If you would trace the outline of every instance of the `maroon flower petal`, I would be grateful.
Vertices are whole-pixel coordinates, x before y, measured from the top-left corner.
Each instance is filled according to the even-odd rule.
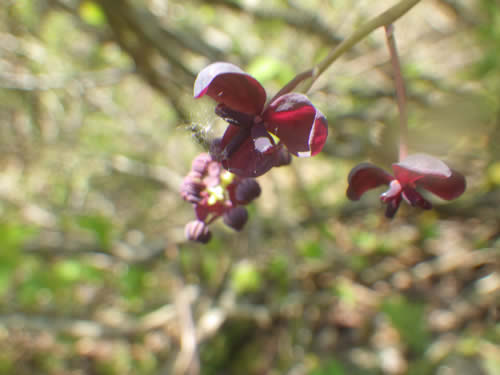
[[[401,162],[392,165],[396,178],[403,184],[407,184],[421,187],[446,200],[450,200],[458,197],[465,191],[466,183],[464,176],[458,172],[450,169],[444,162],[432,156],[425,154],[415,154],[409,156]]]
[[[320,152],[326,140],[328,133],[327,121],[323,114],[315,108],[305,95],[294,93],[290,93],[279,97],[271,103],[264,113],[263,116],[268,131],[276,135],[287,147],[290,152],[299,157],[306,157],[315,155]]]
[[[410,185],[414,185],[416,181],[425,176],[435,176],[441,178],[446,178],[450,177],[452,173],[450,168],[441,160],[426,154],[413,154],[398,163],[394,163],[392,166],[395,176],[401,183],[403,185],[409,184]]]
[[[398,210],[399,207],[402,199],[401,195],[397,195],[392,199],[387,202],[387,207],[385,212],[385,216],[390,219],[392,219],[395,215]]]
[[[199,221],[205,221],[210,213],[210,211],[208,207],[204,204],[196,204],[194,208],[196,216]],[[199,202],[202,203],[204,202]]]
[[[232,147],[229,156],[226,151],[226,146],[230,144],[232,140],[239,136],[240,132],[245,130],[229,124],[220,144],[223,150],[222,155],[222,164],[226,169],[235,174],[242,177],[257,177],[269,171],[276,164],[276,153],[272,151],[277,147],[270,148],[264,147],[267,152],[263,153],[256,150],[256,144],[255,140],[250,134],[239,143],[237,147]],[[257,134],[257,141],[259,141],[259,134]],[[271,142],[272,138],[268,135]]]
[[[418,180],[417,185],[427,190],[441,198],[446,200],[450,200],[454,199],[458,197],[465,191],[466,187],[466,181],[463,175],[456,171],[451,170],[451,175],[447,178],[443,178],[429,175],[422,178]]]
[[[389,184],[395,178],[382,169],[370,163],[361,163],[352,169],[348,177],[348,188],[346,193],[348,198],[351,200],[359,200],[362,195],[368,190],[372,189],[385,184]]]
[[[405,200],[412,206],[415,207],[415,206],[419,207],[423,209],[430,209],[432,208],[432,204],[428,201],[418,192],[415,189],[407,187],[405,187],[404,186],[402,195]]]
[[[264,89],[257,80],[233,64],[222,62],[216,62],[205,67],[198,75],[194,84],[194,98],[200,98],[206,94],[219,103],[221,103],[234,110],[250,114],[260,114],[264,106],[266,99],[266,94]]]

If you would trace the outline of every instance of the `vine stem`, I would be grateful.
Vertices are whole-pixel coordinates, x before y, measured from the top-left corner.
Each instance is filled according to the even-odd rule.
[[[399,122],[399,161],[403,160],[408,155],[408,117],[406,103],[406,96],[404,80],[402,75],[401,68],[394,35],[394,26],[391,24],[385,26],[386,39],[390,55],[391,63],[393,70],[393,76],[397,103],[400,117]]]
[[[327,68],[343,54],[376,29],[391,24],[402,16],[421,0],[403,0],[369,21],[356,30],[353,34],[339,44],[321,61],[312,69],[301,73],[289,82],[273,99],[277,97],[293,90],[300,84],[303,86],[297,91],[305,93],[309,90],[314,83]]]

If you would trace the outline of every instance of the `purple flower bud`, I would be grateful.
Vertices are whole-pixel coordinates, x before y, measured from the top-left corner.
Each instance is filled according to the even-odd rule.
[[[184,179],[189,178],[196,181],[200,182],[202,180],[203,176],[203,175],[198,172],[191,170],[191,172],[190,170]]]
[[[247,204],[256,198],[261,195],[261,190],[260,186],[256,180],[251,178],[245,178],[240,181],[236,188],[235,195],[236,199],[239,204]]]
[[[209,164],[212,160],[211,156],[207,153],[201,153],[192,161],[192,165],[191,170],[201,175],[204,175],[207,171]]]
[[[284,166],[291,164],[292,160],[292,158],[291,154],[286,148],[282,147],[281,147],[277,154],[275,162],[275,167]]]
[[[211,238],[211,233],[209,229],[207,224],[200,220],[196,220],[190,222],[185,225],[185,236],[187,240],[203,243],[208,243]]]
[[[220,180],[219,176],[211,176],[209,175],[203,179],[203,183],[208,187],[214,187],[220,184]]]
[[[202,198],[201,193],[205,188],[205,185],[197,179],[189,175],[184,179],[180,189],[180,192],[183,199],[191,203],[196,203],[200,202]]]
[[[212,162],[208,165],[207,172],[208,176],[215,177],[219,177],[220,173],[221,173],[222,167],[220,163],[218,162]]]
[[[230,227],[237,231],[242,230],[248,219],[248,213],[245,207],[238,206],[231,209],[224,214],[223,219],[225,224]]]

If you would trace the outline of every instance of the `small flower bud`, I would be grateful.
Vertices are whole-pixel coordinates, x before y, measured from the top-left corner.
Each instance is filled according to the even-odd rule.
[[[188,175],[184,180],[181,186],[180,191],[181,195],[183,199],[191,203],[196,203],[200,202],[202,198],[201,193],[205,188],[205,185],[197,180]]]
[[[281,148],[277,153],[277,157],[275,167],[284,166],[291,164],[292,160],[292,157],[290,153],[286,148],[282,147]]]
[[[207,169],[209,165],[212,160],[211,156],[207,153],[202,153],[197,156],[194,160],[193,158],[191,170],[201,175],[204,175],[207,171]]]
[[[206,176],[203,180],[203,182],[206,186],[208,188],[212,188],[217,186],[220,185],[220,178],[217,176]]]
[[[220,163],[218,162],[212,162],[208,165],[207,172],[208,176],[215,177],[219,177],[221,173],[222,169],[222,167]]]
[[[192,171],[189,171],[185,178],[189,178],[193,180],[200,181],[203,179],[203,175],[200,173],[196,171],[190,170]]]
[[[247,204],[256,198],[261,195],[261,190],[260,186],[256,180],[251,178],[243,178],[239,183],[236,188],[235,196],[238,203],[243,204]]]
[[[230,227],[237,231],[242,230],[248,219],[248,213],[245,207],[238,206],[231,209],[224,214],[223,219],[225,224]]]
[[[196,220],[190,222],[185,225],[185,236],[187,240],[203,243],[208,243],[211,238],[211,233],[209,229],[207,224],[200,220]]]

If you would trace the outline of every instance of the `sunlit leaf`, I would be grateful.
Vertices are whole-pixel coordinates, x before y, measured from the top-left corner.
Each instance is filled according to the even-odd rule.
[[[231,277],[231,284],[234,290],[239,293],[252,292],[258,290],[261,286],[261,282],[262,282],[260,273],[256,267],[252,262],[248,261],[242,261],[235,265]]]
[[[106,23],[106,17],[100,6],[95,3],[91,1],[84,1],[80,6],[79,12],[82,19],[89,24],[95,26],[100,26]]]

